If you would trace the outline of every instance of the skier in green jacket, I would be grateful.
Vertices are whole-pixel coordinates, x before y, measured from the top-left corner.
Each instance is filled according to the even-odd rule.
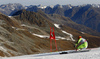
[[[81,49],[86,49],[88,46],[88,41],[87,43],[86,39],[82,38],[82,36],[79,36],[78,41],[75,45],[76,51],[83,50]]]

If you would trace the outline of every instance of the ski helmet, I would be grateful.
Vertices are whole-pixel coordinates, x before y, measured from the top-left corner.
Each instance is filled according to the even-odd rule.
[[[79,38],[82,38],[82,36],[79,36]]]

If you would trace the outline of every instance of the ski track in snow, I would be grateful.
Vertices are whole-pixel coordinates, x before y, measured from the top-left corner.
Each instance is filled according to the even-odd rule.
[[[100,48],[95,48],[97,49],[92,49],[91,51],[87,52],[76,53],[66,54],[58,54],[58,52],[46,53],[41,54],[27,55],[14,57],[3,57],[0,59],[100,59]]]

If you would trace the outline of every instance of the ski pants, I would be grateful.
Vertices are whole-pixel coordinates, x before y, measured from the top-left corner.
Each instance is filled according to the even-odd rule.
[[[78,46],[77,49],[86,49],[88,47],[88,43],[86,42],[84,42],[84,43]]]

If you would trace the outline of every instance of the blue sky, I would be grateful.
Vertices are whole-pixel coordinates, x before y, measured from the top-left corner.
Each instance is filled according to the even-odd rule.
[[[89,4],[100,4],[100,0],[0,0],[0,6],[2,4],[15,3],[21,3],[23,5],[27,5],[25,6],[32,5],[40,5],[38,4],[47,5],[57,5],[55,4],[65,5],[69,4],[76,5]]]

